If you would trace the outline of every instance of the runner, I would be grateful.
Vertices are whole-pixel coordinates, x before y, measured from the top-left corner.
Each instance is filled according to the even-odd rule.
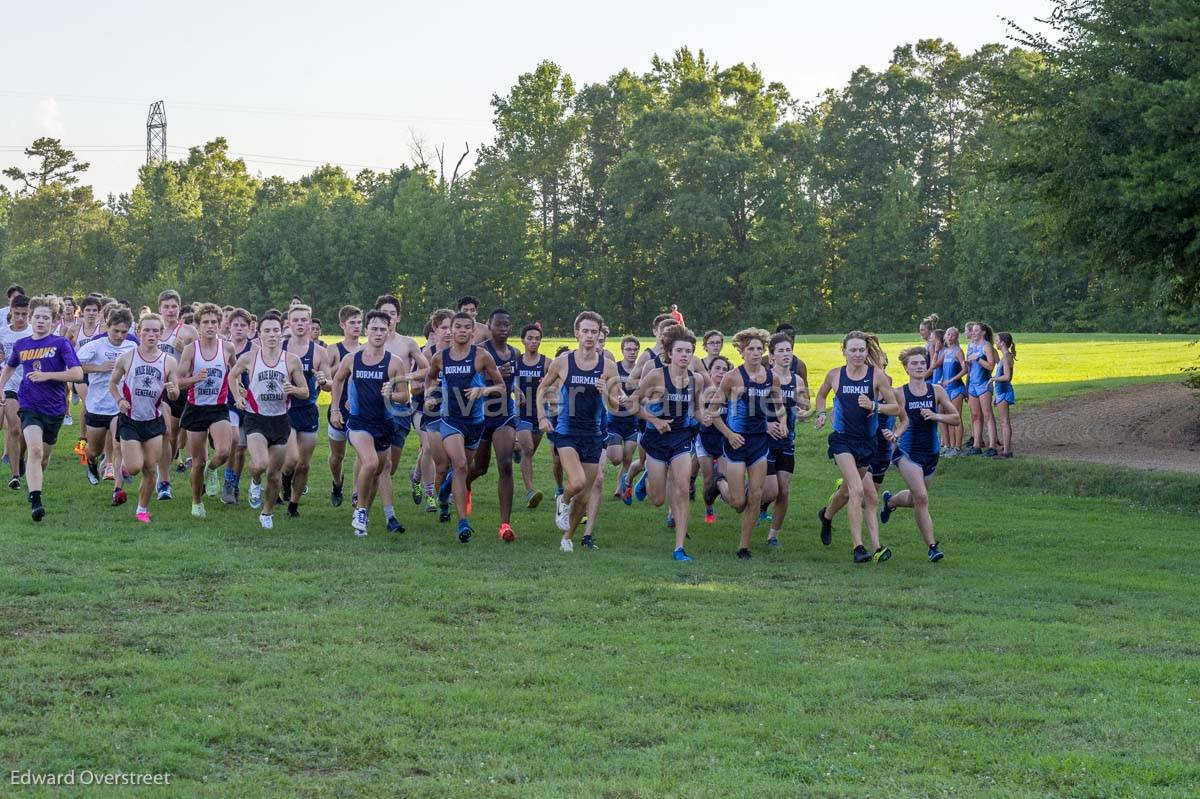
[[[5,384],[19,366],[23,369],[18,391],[19,416],[26,449],[26,477],[32,518],[36,523],[46,515],[43,500],[43,472],[49,460],[67,411],[67,384],[83,379],[83,371],[68,339],[50,333],[54,317],[61,308],[54,299],[35,298],[29,302],[31,335],[17,340],[7,352],[4,367],[0,374],[0,384]],[[0,402],[1,407],[12,401],[5,396]]]
[[[122,469],[116,472],[113,506],[125,502],[124,480],[141,473],[135,517],[138,522],[150,524],[149,504],[156,485],[164,434],[166,429],[162,409],[164,396],[172,398],[180,392],[174,380],[177,362],[159,347],[160,339],[165,330],[164,320],[158,314],[148,313],[138,321],[137,331],[140,342],[136,348],[120,355],[109,377],[108,392],[118,407],[117,436],[121,451]]]
[[[706,353],[702,360],[706,370],[711,370],[712,365],[715,360],[720,357],[724,346],[724,336],[721,331],[714,329],[704,333],[703,340],[703,347]]]
[[[182,393],[174,397],[168,395],[166,399],[167,409],[163,415],[165,427],[164,440],[159,465],[157,497],[160,501],[172,499],[173,495],[170,480],[170,468],[177,455],[181,454],[181,445],[186,444],[186,436],[179,422],[186,404],[186,396]],[[181,320],[182,304],[180,294],[173,290],[166,290],[159,294],[159,312],[165,327],[158,344],[159,348],[178,362],[182,352],[199,337],[194,327]]]
[[[11,478],[8,484],[10,489],[16,490],[20,488],[20,478],[25,474],[26,452],[19,416],[19,402],[18,391],[23,378],[23,369],[19,366],[3,386],[4,397],[9,401],[2,408],[3,423],[6,430],[5,452],[11,471]],[[11,298],[6,309],[9,324],[0,329],[0,354],[6,359],[18,341],[31,335],[33,330],[29,324],[29,298],[22,293],[15,293],[10,289]]]
[[[815,429],[820,430],[826,422],[825,400],[831,391],[834,395],[833,431],[829,436],[828,456],[838,465],[847,499],[847,509],[855,563],[883,562],[890,558],[891,550],[879,544],[877,509],[878,505],[874,487],[866,488],[864,477],[875,454],[880,415],[896,415],[899,410],[890,389],[884,370],[873,365],[884,361],[875,335],[853,330],[844,337],[842,347],[847,365],[829,371],[819,389],[815,405],[819,410],[814,423]],[[862,527],[864,508],[874,553],[869,553],[862,544]],[[822,542],[828,539],[828,521],[822,508]]]
[[[996,457],[1007,459],[1012,458],[1012,430],[1010,412],[1011,407],[1016,401],[1012,381],[1014,364],[1016,357],[1016,348],[1011,334],[1006,332],[997,333],[998,355],[998,367],[990,382],[994,391],[993,402],[996,413],[999,417],[1000,441],[1000,450]]]
[[[593,311],[583,311],[576,318],[573,326],[578,345],[577,349],[555,358],[548,368],[537,394],[537,406],[541,431],[549,433],[559,455],[566,482],[563,494],[557,500],[556,525],[564,533],[560,546],[563,552],[573,552],[572,537],[582,519],[603,451],[601,432],[605,408],[613,408],[620,389],[615,363],[603,357],[597,347],[603,325],[602,317]],[[556,393],[558,397],[556,423],[552,424],[549,417],[550,397]],[[595,542],[585,536],[584,545],[592,549]]]
[[[803,381],[792,369],[792,339],[783,333],[775,333],[769,341],[772,374],[779,381],[782,404],[775,412],[776,419],[782,416],[786,427],[786,435],[781,438],[772,438],[769,443],[767,476],[762,497],[762,507],[774,503],[767,543],[773,547],[780,547],[778,535],[781,530],[789,508],[790,486],[795,464],[795,431],[797,419],[807,419],[809,406],[807,388]]]
[[[238,359],[229,373],[228,383],[235,394],[238,408],[243,411],[242,426],[246,433],[248,451],[251,458],[251,484],[249,494],[250,508],[260,509],[259,520],[263,529],[273,529],[273,512],[282,482],[282,472],[287,444],[293,430],[288,415],[288,407],[293,397],[304,400],[308,397],[308,380],[300,359],[282,349],[282,316],[277,312],[267,312],[259,323],[259,345]],[[242,388],[241,375],[249,372],[248,387]],[[262,477],[265,472],[267,479],[264,492]]]
[[[246,446],[245,433],[241,426],[242,412],[237,406],[233,390],[228,390],[227,395],[228,419],[232,429],[232,447],[231,454],[226,466],[220,501],[225,504],[237,505],[240,495],[240,480],[244,465]],[[229,338],[229,346],[234,361],[246,354],[253,348],[253,343],[250,339],[251,315],[243,308],[234,308],[230,313],[228,322]],[[242,389],[247,387],[248,374],[242,374]]]
[[[647,421],[647,429],[641,440],[647,456],[648,494],[650,502],[660,508],[670,493],[670,509],[675,527],[675,547],[671,556],[677,561],[691,561],[684,548],[689,523],[690,503],[687,498],[692,469],[692,458],[700,413],[700,398],[704,391],[707,377],[695,375],[689,368],[695,346],[695,336],[686,328],[679,325],[670,325],[663,334],[663,350],[667,365],[646,375],[639,384],[633,396],[640,417]],[[644,402],[651,399],[658,412],[652,413]]]
[[[503,393],[484,402],[483,436],[480,445],[474,452],[467,481],[468,494],[475,480],[487,473],[494,448],[498,472],[497,485],[500,522],[497,536],[504,542],[514,542],[517,536],[511,525],[511,515],[513,499],[513,483],[512,464],[516,433],[516,411],[512,397],[520,353],[508,343],[512,326],[511,315],[507,310],[500,308],[492,311],[488,320],[489,337],[482,346],[493,358],[503,382]]]
[[[450,347],[435,354],[425,379],[426,411],[434,407],[433,392],[435,380],[440,382],[442,395],[440,430],[443,445],[450,461],[452,491],[458,515],[458,538],[461,543],[468,543],[474,531],[470,525],[467,487],[469,460],[483,439],[484,397],[500,397],[504,389],[504,381],[492,357],[485,348],[472,343],[475,323],[470,314],[461,311],[453,315],[451,322],[453,341]]]
[[[26,295],[25,289],[20,284],[11,284],[6,291],[6,297],[4,306],[0,310],[0,328],[10,324],[10,307],[13,297],[19,295]]]
[[[356,454],[356,487],[357,503],[353,512],[352,527],[356,536],[367,536],[369,510],[374,500],[381,475],[387,473],[387,453],[392,448],[394,433],[393,413],[390,404],[409,404],[408,386],[400,360],[384,348],[392,329],[392,316],[380,310],[371,310],[365,317],[367,340],[365,346],[358,348],[356,334],[353,342],[355,349],[346,354],[336,368],[333,380],[330,419],[331,430],[335,427],[345,429],[347,437]],[[342,407],[349,408],[349,417],[342,417]],[[389,524],[388,531],[405,532],[402,527],[395,531]]]
[[[477,321],[477,315],[480,304],[478,298],[471,295],[464,295],[458,299],[456,307],[459,312],[467,313],[471,318],[475,326],[472,343],[481,344],[490,337],[487,325]]]
[[[335,507],[340,507],[343,501],[343,485],[344,479],[343,466],[347,443],[347,433],[344,425],[350,414],[348,404],[349,392],[343,390],[339,404],[331,403],[327,413],[327,433],[330,451],[328,461],[332,479],[331,504]],[[360,350],[360,341],[363,325],[363,315],[360,309],[352,305],[343,305],[339,311],[339,322],[344,338],[328,348],[331,355],[331,371],[336,371],[346,361],[346,357]],[[357,477],[360,461],[356,460],[354,465],[355,473],[353,484],[357,489],[358,483]],[[333,410],[339,411],[339,422],[334,424]]]
[[[413,408],[410,402],[392,404],[393,428],[392,446],[389,452],[388,467],[380,477],[377,493],[384,507],[388,530],[403,532],[403,526],[397,518],[394,506],[394,490],[392,478],[398,469],[407,437],[413,425]],[[384,347],[397,359],[405,379],[423,384],[430,364],[413,338],[396,332],[395,327],[399,320],[400,300],[391,294],[378,297],[374,307],[390,316],[392,327]]]
[[[292,432],[289,437],[281,479],[282,496],[287,501],[287,515],[292,518],[299,517],[299,502],[306,489],[319,427],[318,393],[328,385],[328,371],[325,352],[312,340],[311,307],[300,303],[292,303],[287,313],[288,334],[283,337],[283,351],[297,357],[301,363],[308,390],[305,400],[296,399],[289,403],[288,418]]]
[[[712,503],[719,493],[715,489],[716,474],[724,470],[723,451],[724,437],[718,428],[714,426],[714,417],[718,415],[725,419],[726,410],[720,391],[725,375],[733,368],[731,363],[724,355],[718,355],[709,362],[709,381],[705,386],[701,399],[702,416],[696,439],[696,451],[698,464],[703,476],[705,507],[704,523],[711,524],[716,522],[715,509]]]
[[[723,435],[724,470],[717,473],[714,484],[705,495],[705,506],[711,506],[717,493],[736,511],[742,514],[740,542],[735,556],[746,561],[752,557],[749,547],[752,533],[760,511],[770,440],[782,438],[787,434],[783,420],[773,418],[774,409],[782,408],[782,395],[779,381],[762,362],[771,336],[764,329],[748,328],[734,335],[733,344],[743,358],[743,365],[725,375],[722,382],[719,401],[728,409],[727,419],[710,412],[712,423]]]
[[[614,495],[628,505],[632,504],[632,488],[628,481],[629,471],[639,444],[639,438],[643,422],[642,417],[622,404],[615,412],[607,412],[607,453],[609,461],[619,467],[617,484]],[[630,383],[630,377],[637,362],[641,343],[637,337],[628,334],[621,341],[622,360],[615,362],[623,396],[632,396],[634,391]]]
[[[203,495],[217,496],[220,488],[220,472],[229,458],[233,444],[233,429],[229,421],[227,376],[234,358],[233,351],[218,337],[221,319],[221,308],[211,303],[202,303],[193,313],[200,337],[182,353],[174,382],[186,393],[187,401],[180,422],[187,435],[189,457],[192,463],[190,479],[192,505],[191,514],[196,518],[206,518]],[[206,455],[209,438],[214,449],[210,460]]]
[[[437,487],[441,485],[449,473],[450,463],[443,444],[440,430],[443,401],[440,383],[434,383],[428,394],[423,384],[420,393],[422,400],[422,414],[419,422],[422,443],[421,470],[425,490],[426,512],[436,512],[440,510],[439,522],[448,522],[450,518],[448,501],[438,504]],[[440,309],[433,312],[429,320],[430,336],[422,353],[431,361],[436,354],[449,348],[453,341],[451,322],[455,312],[449,309]]]
[[[132,314],[124,308],[113,308],[107,316],[107,335],[101,338],[88,338],[76,353],[89,384],[85,399],[84,428],[86,432],[85,473],[91,485],[97,485],[103,480],[98,461],[105,449],[110,434],[115,435],[118,410],[118,405],[109,390],[110,377],[117,361],[122,355],[136,348],[136,344],[127,338],[132,324]],[[107,459],[105,470],[116,474],[121,467],[120,450]],[[125,499],[118,500],[118,489],[114,488],[113,505],[120,505]]]
[[[938,423],[956,425],[961,421],[942,386],[926,383],[929,353],[920,346],[904,350],[899,357],[909,378],[907,384],[892,390],[894,401],[900,408],[895,432],[889,431],[885,434],[896,446],[894,461],[909,488],[894,495],[885,490],[880,508],[880,522],[886,525],[894,508],[913,507],[918,527],[928,548],[929,562],[937,562],[944,557],[935,538],[929,508],[928,490],[939,459]]]
[[[521,455],[520,467],[525,490],[526,508],[535,509],[543,499],[543,493],[535,488],[533,472],[533,460],[543,437],[538,421],[536,405],[538,389],[547,369],[548,359],[538,351],[543,337],[540,325],[533,323],[522,327],[521,335],[524,351],[518,363],[514,388],[517,412],[517,440]]]

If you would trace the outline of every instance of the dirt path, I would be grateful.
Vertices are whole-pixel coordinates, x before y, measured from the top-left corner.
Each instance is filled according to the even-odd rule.
[[[1111,464],[1143,469],[1182,471],[1200,475],[1200,417],[1193,394],[1179,382],[1158,382],[1084,394],[1023,409],[1013,417],[1014,436],[1013,449],[1017,454]]]

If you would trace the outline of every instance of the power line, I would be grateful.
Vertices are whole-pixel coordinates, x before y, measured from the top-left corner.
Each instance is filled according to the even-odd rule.
[[[398,124],[409,124],[427,122],[443,122],[484,126],[491,126],[493,122],[474,118],[382,114],[370,112],[337,111],[266,106],[171,100],[172,108],[186,108],[198,110],[257,114],[272,116],[296,116],[325,119],[380,122]],[[0,96],[18,98],[42,99],[46,98],[71,102],[87,102],[103,104],[117,104],[146,105],[148,101],[140,99],[95,96],[65,93],[0,90]]]

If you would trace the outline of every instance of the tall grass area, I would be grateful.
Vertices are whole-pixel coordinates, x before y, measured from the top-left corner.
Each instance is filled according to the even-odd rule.
[[[896,555],[887,564],[852,565],[844,515],[836,519],[833,547],[821,547],[815,517],[836,477],[820,434],[801,426],[792,501],[781,550],[768,550],[759,527],[752,562],[736,561],[737,518],[721,504],[716,525],[692,524],[691,564],[674,563],[663,510],[606,498],[598,519],[599,552],[559,553],[551,498],[534,512],[517,503],[515,545],[498,541],[494,475],[481,479],[474,492],[476,538],[468,545],[406,499],[415,438],[396,479],[406,534],[387,535],[377,508],[368,539],[351,536],[349,507],[330,508],[324,430],[300,520],[277,513],[274,532],[262,532],[252,511],[207,500],[208,520],[190,518],[183,475],[174,476],[177,500],[153,504],[154,523],[135,525],[131,506],[108,508],[108,489],[88,487],[65,434],[48,476],[46,521],[33,525],[23,493],[0,488],[0,751],[10,771],[170,771],[174,784],[161,795],[212,797],[488,797],[1065,796],[1189,797],[1200,793],[1195,744],[1200,672],[1194,557],[1200,534],[1195,478],[1037,461],[943,460],[933,485],[932,511],[946,560],[930,565],[909,511],[898,511],[881,531]],[[834,363],[837,341],[798,344],[814,375]],[[1163,365],[1171,346],[1123,339],[1132,362]],[[1091,379],[1079,346],[1056,359],[1077,380]],[[552,494],[547,447],[535,463],[539,486]],[[13,796],[60,796],[58,790],[7,786]],[[1029,355],[1030,384],[1039,385],[1039,355]]]

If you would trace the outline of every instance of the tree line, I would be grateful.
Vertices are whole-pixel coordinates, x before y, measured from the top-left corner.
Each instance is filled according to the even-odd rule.
[[[467,292],[563,334],[584,305],[600,311],[616,331],[645,332],[651,317],[676,302],[697,328],[790,322],[801,332],[910,329],[930,311],[957,322],[975,316],[1014,330],[1196,331],[1200,318],[1200,149],[1195,108],[1200,107],[1200,9],[1193,3],[1059,0],[1046,37],[1013,24],[1013,41],[965,53],[937,38],[897,47],[882,71],[862,67],[813,102],[800,102],[753,65],[721,66],[688,47],[652,60],[644,73],[623,69],[602,83],[579,86],[559,65],[544,61],[492,100],[495,140],[478,149],[470,171],[446,163],[442,152],[416,148],[415,163],[384,172],[323,166],[296,181],[253,175],[219,137],[181,158],[143,167],[131,192],[100,201],[79,179],[87,168],[55,139],[39,139],[27,151],[29,162],[5,171],[13,187],[0,187],[0,281],[64,293],[102,289],[139,305],[169,287],[193,298],[265,309],[299,293],[327,318],[345,301],[364,302],[388,290],[402,298],[402,326],[418,332],[428,312]]]

